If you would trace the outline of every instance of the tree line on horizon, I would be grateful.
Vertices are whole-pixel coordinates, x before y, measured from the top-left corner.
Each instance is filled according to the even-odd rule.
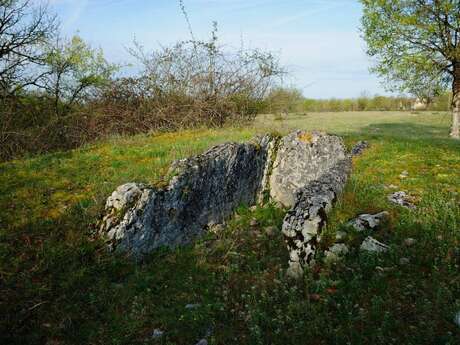
[[[403,111],[422,110],[441,111],[446,112],[451,109],[452,95],[450,92],[446,91],[429,99],[420,99],[415,96],[409,96],[405,95],[397,96],[370,95],[366,92],[362,92],[358,97],[350,98],[340,98],[318,99],[305,97],[300,90],[293,87],[287,88],[277,87],[270,91],[264,101],[263,111],[267,113],[284,113],[317,112],[343,112],[366,111]]]
[[[216,127],[249,121],[259,113],[278,112],[397,110],[409,110],[414,101],[412,97],[361,96],[354,99],[334,99],[324,100],[306,99],[297,89],[281,87],[286,72],[276,55],[269,51],[243,48],[230,50],[219,44],[217,23],[213,23],[209,39],[201,40],[195,37],[184,3],[179,0],[179,7],[188,25],[190,39],[149,51],[144,50],[141,42],[134,42],[128,50],[141,68],[137,75],[123,76],[123,66],[107,61],[102,50],[92,47],[78,35],[68,38],[62,36],[58,20],[42,2],[33,0],[0,0],[0,160],[7,160],[28,153],[38,153],[69,149],[113,135],[129,135],[154,131],[169,131],[203,126]],[[459,27],[460,7],[458,0],[362,0],[364,6],[363,25],[363,37],[368,45],[368,53],[377,61],[374,69],[396,91],[409,93],[427,102],[432,110],[449,110],[453,106],[452,137],[458,132],[460,81]]]

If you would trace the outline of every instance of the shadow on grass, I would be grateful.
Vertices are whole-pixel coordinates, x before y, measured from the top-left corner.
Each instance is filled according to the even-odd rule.
[[[91,224],[84,224],[84,215],[66,216],[51,221],[35,221],[7,233],[0,233],[0,257],[2,264],[0,268],[0,307],[2,314],[0,321],[0,344],[36,344],[55,343],[84,344],[98,339],[103,343],[120,343],[139,344],[151,336],[154,328],[162,328],[175,324],[175,332],[169,332],[169,338],[195,339],[203,336],[216,311],[206,305],[215,303],[215,280],[210,271],[198,263],[199,258],[191,246],[175,250],[157,251],[142,263],[137,263],[124,255],[109,253],[101,240],[94,240],[91,235]],[[185,304],[201,303],[204,307],[194,312],[185,310]],[[174,267],[173,275],[170,267]],[[182,319],[176,320],[179,315]]]
[[[449,131],[445,126],[439,125],[431,125],[411,123],[376,123],[364,127],[355,133],[360,135],[378,138],[379,137],[386,137],[397,138],[400,140],[412,141],[410,140],[428,140],[431,142],[435,140],[450,142],[458,145],[458,142],[449,138]]]

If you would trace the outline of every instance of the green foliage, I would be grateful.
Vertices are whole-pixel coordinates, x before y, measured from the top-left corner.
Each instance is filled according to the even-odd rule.
[[[50,42],[45,48],[46,54],[45,62],[46,62],[47,75],[44,85],[49,95],[54,98],[56,106],[56,112],[59,114],[63,107],[65,112],[76,102],[90,98],[95,95],[96,90],[108,85],[114,72],[119,68],[117,66],[109,63],[105,60],[102,49],[93,49],[78,36],[74,36],[70,40],[62,41],[58,38],[54,44]]]
[[[297,89],[293,88],[287,88],[277,87],[272,90],[265,99],[267,106],[267,111],[271,113],[275,113],[280,112],[285,113],[296,112],[301,111],[303,96],[301,91]]]
[[[440,0],[436,1],[428,0],[361,0],[364,7],[364,14],[362,20],[363,35],[368,47],[368,54],[375,58],[376,64],[372,70],[385,79],[385,86],[392,90],[407,91],[422,99],[428,100],[438,95],[452,85],[455,61],[460,61],[460,43],[458,37],[460,30],[460,3],[456,0]]]
[[[370,97],[364,94],[357,98],[345,99],[305,99],[301,108],[301,111],[310,112],[332,112],[355,111],[389,111],[410,110],[414,100],[407,97],[397,97],[381,96],[377,95],[373,97]]]

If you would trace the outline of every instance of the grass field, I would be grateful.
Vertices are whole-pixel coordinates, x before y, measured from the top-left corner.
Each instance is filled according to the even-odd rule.
[[[253,125],[244,128],[208,129],[157,135],[116,138],[77,150],[34,157],[0,164],[0,344],[194,344],[203,337],[213,344],[460,344],[460,329],[452,320],[460,308],[460,142],[448,139],[449,115],[442,113],[363,112],[346,113],[291,114],[285,117],[260,115]],[[270,224],[280,228],[284,212],[271,205],[252,210],[242,206],[222,233],[210,235],[191,246],[174,251],[160,251],[151,255],[142,265],[121,256],[107,253],[101,241],[92,235],[106,197],[120,184],[131,181],[153,183],[161,177],[172,160],[198,153],[213,145],[231,140],[243,141],[258,133],[276,131],[284,133],[296,128],[309,130],[318,129],[342,135],[349,145],[359,140],[368,140],[372,147],[354,161],[354,170],[346,189],[331,214],[325,243],[349,219],[360,213],[387,210],[391,213],[390,222],[374,236],[392,247],[387,255],[372,256],[354,251],[343,261],[335,265],[320,264],[300,282],[286,280],[287,253],[280,233],[268,234],[263,229]],[[417,202],[417,211],[407,211],[385,201],[391,184],[411,194]],[[403,240],[409,237],[417,239],[415,246],[406,247]],[[161,339],[151,337],[156,328],[165,332]],[[252,227],[248,224],[255,217],[261,226]],[[404,169],[409,172],[408,179],[398,177]],[[409,259],[409,265],[400,265],[401,257]],[[199,304],[198,308],[186,309],[186,304]]]

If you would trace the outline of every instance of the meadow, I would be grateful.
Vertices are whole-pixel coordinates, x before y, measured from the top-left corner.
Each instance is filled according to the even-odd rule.
[[[442,112],[345,112],[341,113],[296,113],[285,115],[259,115],[251,125],[112,138],[71,151],[53,153],[0,163],[0,344],[194,344],[203,337],[214,344],[460,344],[460,328],[452,321],[460,307],[460,142],[448,138],[450,115]],[[371,146],[364,154],[354,160],[354,168],[346,189],[331,214],[324,238],[324,247],[347,221],[359,214],[389,210],[390,221],[373,236],[390,246],[389,254],[371,255],[354,250],[342,261],[333,265],[319,264],[300,281],[286,279],[287,254],[280,231],[272,233],[265,230],[270,225],[280,230],[284,212],[271,204],[251,210],[243,204],[221,233],[208,235],[190,246],[173,251],[163,250],[153,254],[140,264],[120,254],[109,253],[94,233],[106,198],[118,185],[131,181],[154,184],[160,180],[173,160],[199,153],[214,145],[229,141],[242,141],[265,132],[286,133],[294,129],[321,130],[343,136],[348,146],[360,140],[368,140]],[[418,208],[410,212],[386,201],[392,185],[411,194]],[[403,241],[410,237],[417,241],[408,248]],[[164,331],[162,337],[153,337],[154,330]],[[404,170],[408,172],[408,178],[399,177]],[[401,264],[401,258],[409,259],[407,264]],[[258,226],[249,225],[254,218]],[[358,235],[350,244],[360,241]]]

